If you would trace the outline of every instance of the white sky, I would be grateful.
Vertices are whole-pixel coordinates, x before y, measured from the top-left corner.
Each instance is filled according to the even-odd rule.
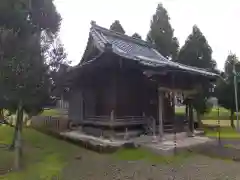
[[[131,35],[135,32],[139,33],[144,38],[144,40],[149,29],[151,17],[155,12],[158,3],[162,2],[164,6],[168,11],[171,18],[171,22],[172,26],[175,30],[175,35],[180,42],[181,47],[183,45],[187,37],[191,33],[194,23],[198,26],[206,37],[213,50],[213,58],[218,62],[218,68],[223,69],[225,59],[230,51],[237,54],[240,58],[240,5],[240,0],[161,0],[163,1],[155,0],[72,0],[54,0],[58,10],[61,14],[63,19],[60,34],[63,43],[67,51],[69,60],[72,60],[73,65],[77,64],[80,60],[85,49],[87,42],[90,25],[90,21],[93,20],[99,25],[108,28],[114,20],[119,20],[125,30],[127,35]]]

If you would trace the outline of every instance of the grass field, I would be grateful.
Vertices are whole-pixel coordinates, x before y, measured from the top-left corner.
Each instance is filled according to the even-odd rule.
[[[167,163],[175,163],[173,164],[180,162],[180,163],[182,162],[189,157],[193,156],[195,154],[188,152],[184,152],[180,153],[176,156],[161,156],[157,154],[151,153],[150,151],[143,149],[139,148],[137,149],[121,149],[115,153],[114,152],[113,157],[119,160],[133,161],[144,160],[153,163],[158,163],[162,164]]]
[[[191,157],[191,153],[183,153],[173,157],[174,156],[163,157],[152,153],[146,150],[140,149],[135,149],[129,150],[123,149],[116,152],[110,155],[100,155],[100,154],[91,152],[74,145],[67,142],[56,139],[50,136],[45,135],[36,131],[32,129],[24,129],[23,134],[24,143],[23,154],[24,169],[19,172],[11,172],[1,176],[1,173],[13,167],[14,153],[5,148],[0,147],[0,180],[44,180],[61,179],[62,173],[64,168],[69,167],[71,171],[78,171],[81,166],[87,166],[90,171],[93,164],[89,163],[88,165],[86,162],[80,166],[76,166],[76,157],[80,157],[85,156],[85,160],[91,160],[91,162],[99,163],[99,161],[105,161],[106,157],[110,162],[112,158],[118,162],[126,161],[130,161],[145,160],[151,163],[164,163],[174,163],[182,162],[188,158],[186,157]],[[5,144],[10,144],[13,133],[13,128],[5,126],[0,126],[0,145]],[[71,180],[71,173],[64,179]],[[72,179],[79,179],[77,176]],[[81,164],[82,160],[77,160]]]
[[[73,158],[73,156],[80,152],[80,150],[78,147],[63,141],[58,140],[30,129],[24,129],[23,136],[24,140],[23,159],[24,165],[25,167],[23,171],[17,173],[17,172],[10,173],[4,176],[0,176],[0,180],[38,180],[42,179],[47,180],[51,180],[54,176],[58,180],[58,176],[62,169],[66,164],[69,161]],[[5,148],[0,148],[0,173],[5,171],[13,166],[14,153],[9,151]],[[0,144],[9,144],[13,135],[13,128],[5,126],[0,126]]]
[[[61,114],[57,111],[59,110],[53,109],[46,109],[39,115],[46,116],[51,116],[55,117],[60,115]]]
[[[229,127],[223,127],[221,128],[220,129],[220,137],[223,139],[240,139],[240,133],[239,133],[235,130]],[[215,138],[219,136],[219,134],[218,130],[215,130],[205,129],[206,136],[209,137],[215,137]]]
[[[202,119],[205,120],[218,120],[218,110],[217,108],[213,108],[210,112],[203,115]],[[224,108],[220,107],[219,110],[219,119],[222,120],[229,120],[230,116],[230,111]],[[181,114],[179,115],[185,114],[185,107],[183,106],[181,107],[177,107],[175,110],[176,114]],[[236,120],[236,114],[235,112],[234,117]]]

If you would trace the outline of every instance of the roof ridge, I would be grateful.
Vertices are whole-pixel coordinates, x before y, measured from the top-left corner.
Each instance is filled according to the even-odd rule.
[[[140,44],[147,47],[152,48],[154,48],[154,46],[150,43],[141,39],[136,38],[123,34],[114,31],[103,27],[96,24],[96,22],[92,21],[91,23],[92,27],[90,28],[102,31],[103,33],[107,33],[112,36],[113,36],[126,40],[131,41],[135,43]]]

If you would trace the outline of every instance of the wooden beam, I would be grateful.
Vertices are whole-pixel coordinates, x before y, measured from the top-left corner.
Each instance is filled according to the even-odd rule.
[[[176,92],[181,92],[185,94],[194,94],[198,93],[198,90],[196,89],[185,90],[183,89],[176,89],[165,87],[160,87],[159,90],[162,91],[171,92],[178,93]]]

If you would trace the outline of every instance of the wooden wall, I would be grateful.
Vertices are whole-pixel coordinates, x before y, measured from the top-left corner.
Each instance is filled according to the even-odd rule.
[[[83,106],[82,102],[83,98],[82,100],[82,92],[78,89],[76,89],[71,91],[71,94],[69,98],[69,108],[68,113],[69,119],[76,123],[82,120],[83,111],[82,110],[82,104]]]

